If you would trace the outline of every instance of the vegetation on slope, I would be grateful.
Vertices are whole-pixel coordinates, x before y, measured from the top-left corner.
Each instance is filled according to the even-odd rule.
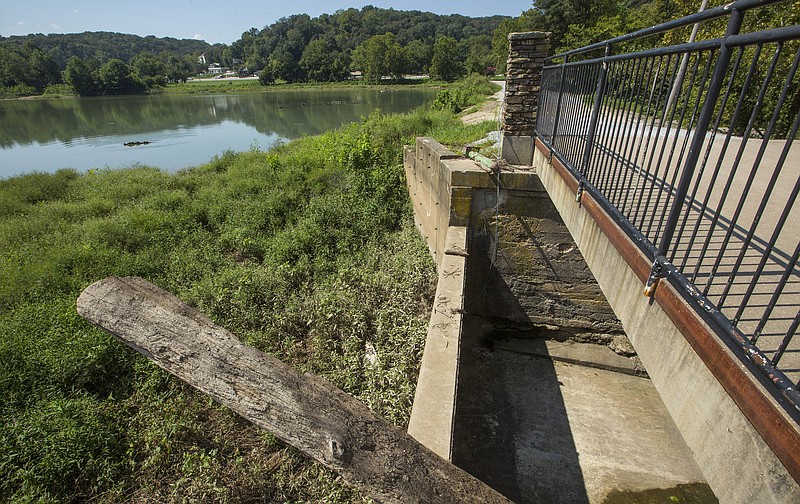
[[[400,116],[371,115],[362,122],[264,151],[224,154],[207,164],[172,176],[148,167],[78,174],[71,170],[0,180],[0,386],[0,501],[170,501],[359,502],[366,499],[346,487],[331,473],[187,387],[111,337],[89,325],[76,314],[75,301],[80,291],[92,282],[110,275],[140,275],[182,298],[246,341],[301,370],[320,374],[402,428],[407,424],[436,276],[425,246],[412,226],[400,161],[401,145],[424,133],[457,146],[482,136],[493,124],[464,127],[449,112],[423,110]]]

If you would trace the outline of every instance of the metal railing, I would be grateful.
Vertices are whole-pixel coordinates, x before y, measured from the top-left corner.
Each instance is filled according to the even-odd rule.
[[[654,264],[645,291],[650,294],[660,278],[673,283],[689,303],[763,373],[761,380],[773,383],[780,395],[800,411],[800,342],[792,340],[800,324],[800,209],[795,205],[800,187],[800,141],[795,142],[800,122],[800,25],[740,33],[750,11],[762,12],[777,0],[743,0],[547,59],[543,70],[536,135],[579,181],[578,193],[589,192]],[[728,17],[724,37],[658,47],[668,32]]]

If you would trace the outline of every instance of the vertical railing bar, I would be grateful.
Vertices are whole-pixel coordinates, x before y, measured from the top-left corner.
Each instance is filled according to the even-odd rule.
[[[634,135],[638,137],[638,142],[634,141],[631,147],[632,161],[631,186],[626,194],[622,204],[623,209],[628,207],[628,196],[631,195],[630,211],[623,213],[630,222],[633,216],[633,206],[639,190],[642,179],[641,176],[643,169],[638,163],[639,156],[644,139],[644,135]],[[641,126],[643,130],[647,128],[647,124],[650,113],[655,86],[655,80],[646,101],[646,105],[643,106],[638,117],[635,132],[637,134]],[[653,62],[647,65],[648,69],[647,77],[645,81],[649,84],[653,78],[655,58],[653,58]],[[645,123],[642,127],[642,119],[644,118]],[[661,57],[658,58],[660,63]]]
[[[554,144],[559,152],[564,152],[563,145],[564,141],[568,134],[569,126],[562,120],[569,112],[569,107],[568,100],[564,95],[561,98],[559,124]]]
[[[550,73],[549,69],[543,68],[540,78],[539,111],[537,117],[535,126],[536,134],[545,140],[551,141],[552,139],[548,140],[544,132],[545,122],[549,116],[550,108],[550,95],[548,86],[550,77]]]
[[[573,114],[572,123],[575,127],[569,143],[571,155],[577,176],[581,168],[581,159],[580,154],[585,146],[585,132],[583,126],[586,123],[577,119],[582,115],[584,107],[583,101],[580,95],[582,74],[586,67],[583,66],[575,68],[574,73],[573,86],[571,89],[571,97]]]
[[[618,211],[623,212],[620,203],[621,193],[624,189],[624,182],[627,178],[627,173],[629,168],[625,162],[626,158],[625,155],[630,136],[631,118],[635,112],[636,104],[634,97],[636,93],[636,82],[640,72],[643,67],[642,63],[643,59],[637,59],[634,64],[631,75],[633,79],[633,85],[629,86],[630,90],[623,102],[623,109],[624,113],[621,122],[621,129],[622,134],[618,140],[619,151],[615,147],[614,152],[619,154],[616,172],[612,186],[613,202]]]
[[[658,246],[657,251],[659,256],[665,256],[671,242],[682,206],[698,159],[701,151],[706,132],[710,123],[713,113],[731,58],[731,50],[725,45],[724,37],[706,97],[706,101],[695,128],[695,132],[676,193],[672,208]],[[742,23],[743,15],[739,10],[732,10],[725,35],[727,37],[738,33]]]
[[[657,163],[657,174],[658,186],[656,187],[655,200],[652,205],[647,233],[652,243],[657,244],[657,232],[655,236],[652,235],[653,227],[663,193],[667,188],[667,179],[670,174],[671,163],[681,130],[681,126],[688,100],[682,95],[671,106],[670,116],[668,124],[668,134],[662,146]],[[699,55],[695,54],[692,72],[689,78],[689,84],[688,89],[692,86],[697,74],[697,69],[699,65]],[[662,165],[667,148],[671,141],[672,145],[667,156],[667,162]],[[686,78],[685,73],[677,85],[683,88]],[[675,123],[676,115],[680,118],[676,127]],[[670,140],[670,134],[675,137]],[[661,170],[663,165],[663,175]]]
[[[637,89],[634,112],[635,118],[635,124],[633,127],[633,135],[629,139],[628,143],[624,149],[625,157],[628,161],[628,170],[625,171],[626,176],[623,181],[624,195],[620,207],[621,213],[630,221],[630,212],[628,206],[628,199],[632,191],[636,190],[633,183],[637,174],[642,169],[635,163],[638,156],[637,139],[639,139],[638,145],[640,148],[642,135],[639,135],[639,131],[642,126],[642,118],[646,115],[645,104],[640,92],[645,82],[649,83],[652,76],[653,65],[649,63],[649,59],[644,58],[642,71],[637,82]],[[649,111],[649,101],[652,97],[652,93],[648,98],[647,103],[647,108]],[[627,178],[628,172],[630,175],[630,182]],[[634,157],[634,149],[637,153]]]
[[[692,202],[696,200],[702,178],[708,163],[717,132],[722,121],[726,106],[730,97],[733,87],[744,52],[744,48],[740,47],[730,73],[726,90],[718,111],[717,117],[712,128],[712,138],[706,149],[700,171],[696,179],[691,198]],[[687,244],[687,251],[692,251],[700,227],[704,219],[708,198],[715,183],[721,162],[725,155],[730,138],[731,129],[730,127],[720,152],[716,168],[712,173],[712,177],[703,202],[698,210],[698,216]],[[696,264],[701,264],[705,256],[705,248],[700,248]],[[681,271],[685,271],[689,257],[688,252],[679,268]],[[688,211],[684,219],[688,218]]]
[[[654,205],[653,199],[654,191],[657,197],[656,187],[661,171],[661,163],[672,133],[678,134],[678,130],[672,127],[672,123],[674,119],[677,108],[677,104],[672,105],[666,102],[665,103],[664,113],[661,118],[660,129],[664,129],[666,123],[666,130],[656,163],[653,170],[652,182],[650,185],[647,202],[643,210],[643,220],[641,229],[643,233],[653,244],[655,240],[651,239],[650,233],[655,212],[651,205]],[[676,85],[683,86],[683,76],[680,81],[680,84],[676,84],[678,75],[678,68],[679,60],[676,56],[673,69],[673,73],[669,80],[672,86]],[[656,144],[653,150],[649,164],[652,165],[655,154],[658,149]],[[646,232],[643,228],[648,215],[648,213],[650,218]],[[670,120],[665,121],[668,115]]]
[[[786,333],[781,343],[777,349],[771,360],[773,365],[777,366],[786,349],[792,340],[800,324],[800,311],[799,309],[792,323]],[[800,382],[798,382],[798,386],[800,386]]]
[[[548,101],[550,109],[552,112],[552,119],[549,125],[550,137],[550,145],[553,146],[555,141],[556,131],[554,131],[554,126],[557,126],[555,119],[558,114],[560,114],[558,98],[559,94],[559,77],[555,74],[559,69],[551,69],[549,80]]]
[[[603,146],[607,143],[610,136],[610,121],[609,117],[614,113],[613,107],[609,105],[609,94],[604,91],[602,100],[600,104],[600,115],[598,118],[598,131],[595,137],[595,141],[603,142]],[[598,191],[603,192],[603,181],[605,177],[607,166],[608,156],[595,156],[591,161],[590,165],[593,172],[592,183]],[[606,73],[606,80],[605,87],[607,87],[610,79],[617,72],[618,66],[609,63]],[[598,81],[600,78],[600,74],[603,70],[602,65],[598,69]]]
[[[611,134],[609,150],[613,153],[617,153],[622,136],[621,132],[624,126],[624,117],[626,109],[626,94],[628,90],[624,89],[620,91],[618,86],[617,92],[614,93],[615,97],[612,109],[613,116],[611,120]],[[609,165],[608,178],[606,185],[606,198],[613,202],[615,186],[615,182],[618,176],[620,162],[619,158],[611,156]],[[633,59],[624,62],[621,72],[621,81],[624,82],[631,73],[636,63]]]
[[[753,182],[757,169],[757,165],[750,169],[750,174],[743,190],[740,194],[736,210],[731,218],[731,224],[727,230],[714,264],[708,279],[710,281],[715,277],[722,263],[723,258],[729,243],[745,201]],[[777,47],[762,85],[756,105],[753,109],[749,123],[742,140],[735,162],[737,166],[740,162],[744,149],[757,117],[763,107],[764,99],[768,86],[777,63],[779,51]],[[710,288],[710,285],[708,282],[704,291],[704,296]],[[721,310],[722,304],[720,303],[716,307]]]
[[[651,117],[654,95],[658,101],[656,93],[657,84],[661,69],[661,65],[664,57],[662,55],[657,57],[658,65],[650,64],[650,73],[647,80],[648,85],[652,81],[644,115],[645,121],[644,129],[648,130],[647,136],[641,135],[637,144],[633,159],[634,165],[638,166],[633,194],[631,200],[631,210],[626,217],[634,226],[638,227],[636,219],[643,194],[644,186],[647,182],[644,164],[648,147],[651,139],[654,126],[654,121]],[[642,150],[643,145],[645,146],[644,154]],[[657,68],[654,75],[653,68]],[[642,155],[641,162],[639,156]]]
[[[681,96],[682,102],[677,125],[673,126],[675,133],[672,144],[665,167],[665,172],[662,181],[661,189],[657,194],[655,207],[651,216],[651,229],[657,215],[659,215],[658,221],[653,238],[654,244],[659,242],[659,237],[662,237],[662,229],[672,195],[675,190],[675,184],[681,171],[679,165],[673,166],[673,161],[680,137],[681,131],[684,131],[683,125],[686,118],[686,112],[689,105],[689,97]],[[696,53],[694,63],[688,85],[688,89],[694,89],[698,69],[700,65],[701,53]],[[688,139],[690,132],[687,128],[685,131],[683,146]],[[665,198],[662,207],[661,202],[662,196]],[[657,246],[658,255],[662,255]],[[679,105],[676,101],[676,107]]]
[[[771,253],[793,206],[800,191],[800,177],[798,177],[771,238],[767,248],[762,256],[757,273],[751,281],[748,291],[750,293],[754,290],[767,259]],[[756,328],[753,332],[752,343],[754,344],[760,336],[787,282],[791,272],[796,268],[797,255],[787,263],[787,267],[762,316]],[[800,122],[800,112],[798,112],[790,133],[786,140],[779,160],[780,164],[784,163],[792,144],[796,138]],[[796,253],[800,255],[800,244]]]
[[[551,145],[555,145],[556,141],[557,131],[561,110],[563,92],[564,78],[564,74],[565,66],[568,60],[568,56],[564,56],[561,67],[561,78],[557,97],[556,106],[556,111],[554,119],[551,140]]]
[[[699,97],[703,96],[706,88],[706,84],[709,74],[713,57],[710,56],[707,60],[700,83],[700,88],[698,92],[698,100],[695,101],[686,129],[687,133],[684,138],[678,158],[676,162],[676,170],[670,186],[670,192],[667,197],[673,197],[678,198],[678,193],[676,190],[676,182],[679,171],[677,167],[684,165],[684,158],[687,153],[687,147],[691,139],[693,140],[698,133],[691,134],[696,124],[695,120],[699,109],[701,101]],[[673,261],[677,250],[673,243],[668,259],[671,263]],[[678,214],[678,218],[683,209],[687,204],[685,194],[681,200],[681,209]],[[664,205],[661,223],[667,215],[666,212],[668,206]],[[694,172],[698,166],[696,160],[691,171]],[[706,106],[707,101],[703,101],[704,106]],[[680,172],[682,177],[685,171]],[[694,174],[689,179],[689,184]],[[659,225],[659,232],[662,230]],[[704,139],[706,134],[703,134]],[[673,209],[676,208],[673,204]],[[668,217],[666,222],[669,222]],[[686,190],[688,193],[688,186]],[[677,223],[675,229],[677,229]],[[677,199],[672,202],[677,201]],[[712,111],[713,113],[713,104]]]
[[[571,165],[575,167],[575,161],[572,147],[577,128],[575,119],[578,113],[576,110],[576,105],[573,92],[575,67],[571,67],[565,71],[565,83],[563,98],[565,110],[566,128],[561,127],[564,129],[561,141],[562,146],[561,151],[569,160]]]
[[[584,179],[587,183],[594,185],[594,168],[597,157],[596,156],[592,156],[583,173]],[[587,74],[586,79],[582,81],[587,85],[592,82],[596,83],[600,76],[598,70],[598,65],[587,65]],[[602,122],[598,117],[598,128],[602,127]],[[595,139],[599,137],[600,133],[595,132]],[[587,96],[593,96],[592,93],[588,93]],[[603,112],[602,106],[600,112],[601,116]],[[586,144],[584,142],[584,149],[586,148]],[[594,97],[591,102],[594,103]],[[596,84],[595,86],[595,93],[596,91]]]
[[[614,152],[618,138],[619,124],[619,106],[622,100],[622,93],[616,92],[612,94],[608,120],[608,134],[607,139],[608,145],[608,149]],[[607,156],[603,180],[603,190],[604,194],[608,199],[608,193],[611,189],[613,179],[615,174],[616,161],[612,156]],[[622,63],[618,68],[618,80],[627,74],[632,63],[630,59]]]
[[[763,195],[750,227],[725,287],[720,297],[720,305],[724,304],[750,245],[776,184],[781,172],[785,158],[782,151],[781,158],[773,171],[772,175]],[[800,51],[797,52],[776,106],[754,162],[754,167],[751,173],[751,179],[755,180],[756,172],[761,163],[769,141],[773,134],[782,108],[797,70],[800,59]],[[733,323],[738,324],[744,306],[750,298],[748,294],[741,302],[737,315],[733,319]],[[779,43],[777,53],[782,50],[783,44]],[[745,202],[740,201],[742,208]],[[736,223],[739,219],[735,219],[732,224]],[[765,252],[765,257],[769,256]],[[761,276],[759,272],[756,276]]]
[[[550,138],[550,145],[556,146],[556,138],[558,135],[558,123],[561,117],[561,105],[564,95],[564,67],[567,63],[568,56],[564,56],[564,61],[561,62],[561,82],[558,88],[558,94],[556,100],[556,108],[555,117],[553,117],[553,133]]]
[[[577,162],[575,155],[575,148],[576,138],[579,134],[580,122],[576,120],[580,113],[578,109],[579,105],[575,97],[575,83],[579,69],[574,67],[570,67],[567,72],[566,79],[568,83],[565,87],[565,92],[564,99],[567,103],[566,107],[568,112],[566,116],[568,127],[562,141],[562,153],[566,155],[574,170],[578,169]]]
[[[696,188],[699,184],[716,137],[716,131],[719,121],[716,121],[711,129],[710,135],[705,132],[704,137],[708,136],[709,138],[706,144],[702,161],[699,165],[699,173],[697,161],[693,169],[696,173],[691,177],[695,179],[695,187],[690,198],[684,197],[685,210],[682,221],[679,227],[676,227],[677,237],[673,236],[673,243],[671,251],[668,258],[669,262],[675,262],[676,255],[679,248],[681,238],[684,234],[686,223],[691,213],[694,201],[694,196],[696,193]],[[694,120],[699,106],[699,99],[693,111],[692,117],[689,124],[694,124]],[[703,79],[701,88],[698,96],[702,95],[707,77],[707,73],[705,73]],[[682,160],[685,152],[686,144],[689,140],[688,135],[682,148],[680,160]],[[716,102],[711,109],[712,113],[717,104]],[[720,113],[716,117],[720,117],[723,104],[720,108]],[[723,77],[727,74],[728,68],[726,68]],[[687,248],[686,255],[687,258],[689,250]],[[708,64],[705,69],[708,70],[709,66]],[[716,99],[719,101],[719,94]],[[698,155],[698,161],[700,160]]]
[[[651,129],[645,150],[642,154],[642,163],[647,165],[645,171],[642,193],[637,204],[635,215],[635,220],[637,228],[642,229],[647,214],[646,209],[649,204],[649,195],[652,195],[653,185],[657,174],[653,174],[651,179],[651,170],[655,153],[658,148],[658,139],[662,131],[665,117],[666,117],[666,107],[659,117],[654,117],[651,122]],[[658,86],[659,91],[656,97],[656,104],[654,108],[654,114],[661,110],[660,102],[664,96],[663,89],[664,84],[672,78],[668,78],[669,70],[673,55],[668,55],[666,63],[663,66],[664,74]],[[652,139],[652,133],[655,128],[656,123],[658,123],[658,132],[656,135],[656,140],[652,146],[652,150],[650,150],[650,142]],[[645,192],[649,193],[647,202],[643,207],[642,204],[645,200]],[[640,207],[642,210],[640,222],[639,218]],[[648,156],[649,151],[649,161],[645,161]]]
[[[731,118],[722,151],[718,158],[709,188],[704,199],[702,209],[704,214],[709,203],[710,198],[723,165],[724,157],[734,133],[735,126],[743,109],[743,105],[750,88],[760,57],[762,46],[758,44],[740,93],[734,113]],[[731,170],[715,210],[712,211],[710,227],[701,249],[708,252],[710,243],[726,202],[728,194],[738,168],[738,161],[731,166]],[[698,263],[690,278],[693,283],[697,280],[702,263]]]
[[[585,174],[590,160],[595,139],[598,119],[601,110],[601,106],[605,92],[606,81],[608,70],[608,65],[605,59],[611,55],[612,48],[610,44],[607,44],[604,52],[604,59],[598,80],[587,135],[587,139],[581,165],[580,184],[584,184]],[[580,199],[580,193],[575,197]]]
[[[584,174],[585,180],[591,185],[596,186],[597,180],[596,176],[599,156],[593,155],[589,158],[589,163]],[[591,82],[597,82],[600,78],[600,71],[602,71],[602,62],[600,65],[592,65],[589,79],[587,79],[587,85]],[[602,138],[603,124],[602,118],[604,113],[601,100],[600,109],[598,119],[598,124],[594,139],[595,142]],[[595,99],[597,99],[597,91],[595,86],[594,95]]]

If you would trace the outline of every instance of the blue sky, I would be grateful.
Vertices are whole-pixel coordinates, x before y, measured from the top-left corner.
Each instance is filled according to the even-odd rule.
[[[366,5],[399,10],[416,10],[447,14],[456,13],[469,16],[518,15],[532,6],[532,0],[499,0],[491,2],[484,0],[392,0],[388,1],[320,0],[277,1],[271,0],[236,0],[232,2],[203,0],[141,0],[122,2],[107,0],[38,0],[32,1],[6,0],[0,11],[0,35],[6,36],[33,33],[71,33],[87,31],[111,31],[141,35],[170,36],[178,38],[197,38],[213,43],[230,43],[239,38],[243,32],[252,27],[261,28],[283,17],[306,12],[313,17],[351,7],[360,8]]]

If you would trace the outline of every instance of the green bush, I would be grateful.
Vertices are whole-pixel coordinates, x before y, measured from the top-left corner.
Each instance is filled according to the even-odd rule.
[[[486,100],[486,96],[497,92],[500,88],[500,86],[492,82],[488,77],[473,73],[467,77],[454,83],[438,93],[432,105],[432,108],[449,112],[456,113],[460,112],[471,106],[477,105],[482,103]]]

